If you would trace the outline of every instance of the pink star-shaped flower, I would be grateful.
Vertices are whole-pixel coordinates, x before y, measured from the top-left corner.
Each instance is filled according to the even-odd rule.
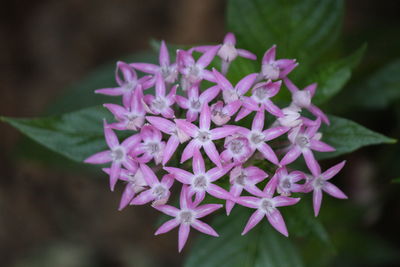
[[[306,178],[305,174],[299,171],[293,171],[289,173],[288,172],[286,168],[287,167],[282,167],[278,169],[277,169],[275,174],[277,177],[278,181],[277,192],[280,194],[284,196],[290,196],[292,192],[301,192],[305,189],[303,184],[298,184],[296,183]]]
[[[146,163],[153,159],[156,164],[160,164],[162,162],[163,154],[165,143],[162,139],[162,134],[158,129],[151,125],[147,124],[142,127],[140,133],[141,139],[142,137],[142,142],[134,147],[131,151],[130,155],[138,161],[142,163]],[[139,157],[139,155],[143,155]]]
[[[223,74],[227,74],[230,63],[239,56],[245,58],[253,60],[257,59],[256,55],[247,50],[243,49],[239,49],[235,47],[236,43],[236,39],[234,33],[227,33],[224,38],[223,43],[219,48],[217,55],[222,59],[221,71]],[[191,49],[191,50],[204,53],[216,46],[209,45],[204,46],[198,46]]]
[[[119,180],[126,182],[126,185],[120,200],[119,209],[120,211],[126,207],[131,201],[134,197],[137,194],[145,190],[148,185],[147,184],[143,177],[143,175],[139,168],[137,166],[137,169],[133,171],[124,169],[121,168],[120,177],[119,175]],[[102,170],[108,174],[110,174],[110,170],[109,168],[105,168]]]
[[[143,90],[147,89],[153,86],[153,82],[151,82],[151,76],[145,76],[139,79],[138,78],[136,73],[134,69],[124,62],[118,60],[117,67],[115,75],[116,80],[119,87],[110,88],[106,88],[95,90],[95,94],[96,93],[113,96],[118,96],[123,95],[123,102],[124,106],[128,106],[135,91],[138,85],[142,85],[141,86]],[[119,71],[121,71],[124,79],[121,79],[119,75]]]
[[[271,48],[267,50],[263,57],[262,62],[262,66],[261,75],[262,75],[264,79],[270,79],[272,80],[281,79],[287,76],[298,64],[295,59],[282,59],[276,60],[276,45],[275,45],[271,47]]]
[[[283,117],[284,115],[280,108],[275,105],[270,99],[270,98],[274,96],[280,91],[281,81],[273,82],[269,80],[268,82],[259,83],[254,86],[252,90],[252,96],[248,97],[244,96],[242,99],[243,103],[243,107],[242,107],[234,121],[238,121],[245,117],[253,111],[257,111],[265,109],[271,114],[277,117]]]
[[[133,170],[137,169],[136,163],[128,156],[130,152],[140,141],[142,137],[138,134],[133,135],[126,139],[120,144],[118,139],[116,135],[109,126],[104,119],[104,133],[107,145],[109,146],[110,150],[103,151],[95,154],[84,160],[85,163],[96,164],[102,164],[112,162],[110,172],[110,187],[113,192],[116,183],[120,175],[122,165],[129,170]]]
[[[156,206],[155,208],[160,211],[174,218],[164,223],[155,233],[155,235],[163,234],[173,229],[179,225],[178,251],[181,252],[187,240],[190,230],[190,226],[201,232],[213,236],[218,237],[218,235],[214,229],[207,224],[199,220],[199,219],[208,215],[213,212],[222,207],[222,205],[218,204],[209,204],[198,206],[197,207],[198,203],[193,203],[188,195],[188,191],[187,186],[183,185],[180,197],[180,210],[174,207],[169,205],[164,205]]]
[[[228,104],[232,102],[237,100],[241,100],[241,97],[249,90],[256,80],[258,74],[256,73],[250,74],[246,76],[237,83],[235,87],[231,84],[225,76],[220,73],[215,69],[213,69],[213,73],[215,77],[216,81],[218,85],[221,89],[223,93],[223,98],[225,103]]]
[[[315,216],[318,216],[321,205],[322,199],[322,191],[324,191],[330,195],[336,198],[343,199],[349,198],[338,188],[334,185],[328,181],[336,175],[345,165],[346,161],[342,161],[342,162],[332,167],[321,174],[321,171],[318,164],[318,169],[315,175],[311,176],[305,186],[305,192],[313,191],[313,204],[314,212]]]
[[[147,116],[146,118],[153,126],[161,131],[166,134],[170,135],[166,145],[163,152],[162,163],[164,166],[168,162],[173,154],[176,150],[179,144],[185,142],[191,138],[176,126],[176,124],[166,119],[160,117],[152,116]]]
[[[279,166],[279,161],[272,149],[266,142],[276,138],[287,132],[290,128],[282,126],[273,127],[263,131],[265,115],[264,114],[264,110],[257,112],[253,120],[252,125],[252,129],[250,130],[246,128],[242,127],[239,128],[238,132],[248,138],[251,147],[253,151],[258,150],[266,159],[275,164]]]
[[[291,130],[288,136],[292,144],[289,150],[279,163],[282,165],[287,165],[291,163],[295,160],[302,154],[303,154],[306,164],[309,169],[315,176],[318,172],[319,166],[313,154],[312,150],[323,152],[330,152],[335,150],[334,148],[323,142],[319,140],[321,136],[317,132],[320,126],[321,122],[320,118],[318,118],[315,124],[306,128],[302,126],[299,126]]]
[[[199,151],[195,150],[193,158],[193,173],[191,173],[182,169],[173,167],[164,167],[164,170],[171,174],[179,181],[184,184],[190,185],[189,190],[189,196],[196,195],[196,203],[201,202],[204,198],[206,193],[220,199],[230,199],[231,195],[227,191],[212,183],[214,182],[226,174],[233,166],[233,164],[228,164],[222,167],[223,168],[215,167],[207,171],[206,171],[203,157]]]
[[[251,166],[244,168],[240,165],[232,169],[230,173],[230,193],[234,199],[235,198],[239,197],[243,190],[243,189],[252,194],[257,193],[259,190],[256,184],[264,180],[268,175],[263,171],[259,167]],[[226,200],[226,210],[228,216],[235,204],[235,202],[231,200]]]
[[[226,124],[237,111],[240,107],[242,105],[242,101],[241,100],[237,100],[225,105],[224,104],[223,101],[217,101],[216,103],[212,104],[210,108],[211,110],[211,119],[213,123],[219,126]]]
[[[152,74],[155,76],[159,73],[165,82],[170,84],[175,82],[178,76],[177,64],[173,63],[172,65],[170,62],[170,58],[168,50],[166,45],[164,41],[161,42],[159,57],[159,65],[152,64],[146,63],[131,63],[130,66],[134,68],[143,72]],[[153,78],[153,84],[156,82]]]
[[[190,122],[197,120],[199,112],[201,111],[204,105],[210,102],[219,94],[220,88],[217,86],[213,86],[209,88],[203,92],[199,95],[199,86],[194,86],[187,90],[187,98],[182,96],[176,95],[176,101],[179,106],[183,109],[187,110],[186,116],[186,120]]]
[[[144,191],[131,200],[130,205],[142,205],[148,203],[153,200],[152,206],[163,205],[168,201],[170,194],[170,189],[174,182],[174,178],[170,175],[164,175],[160,183],[154,172],[145,164],[140,164],[140,171],[144,180],[150,188]]]
[[[182,81],[182,86],[183,90],[186,90],[194,85],[198,85],[200,81],[204,79],[212,82],[216,82],[214,76],[209,70],[205,69],[213,60],[220,46],[217,46],[212,48],[206,52],[199,58],[197,62],[193,58],[190,52],[182,50],[177,50],[177,56],[178,68],[180,72],[183,76]]]
[[[283,79],[285,84],[289,90],[292,94],[292,103],[300,108],[305,108],[318,118],[319,118],[325,123],[328,125],[330,124],[328,117],[325,115],[323,111],[313,104],[312,105],[311,100],[315,93],[317,85],[316,83],[309,85],[302,90],[298,90],[300,89],[295,85],[287,77]]]
[[[139,84],[134,92],[132,97],[128,106],[123,107],[119,105],[113,104],[104,104],[103,106],[107,108],[115,117],[119,122],[113,123],[110,124],[110,127],[117,130],[132,130],[136,131],[138,128],[142,127],[144,123],[144,119],[146,112],[142,101],[143,99],[143,95],[142,90]]]
[[[267,184],[263,191],[259,190],[259,191],[256,195],[257,197],[248,196],[236,198],[236,203],[250,208],[257,209],[251,216],[246,225],[242,233],[243,236],[245,234],[254,227],[261,221],[264,216],[266,216],[271,225],[279,232],[284,235],[288,236],[286,225],[280,212],[277,208],[280,207],[293,205],[300,201],[300,198],[295,198],[280,196],[273,197],[277,184],[277,179],[275,175]]]
[[[218,128],[210,129],[211,119],[211,115],[209,106],[205,103],[201,112],[200,117],[199,127],[187,121],[181,119],[177,119],[176,122],[177,126],[184,132],[193,138],[185,148],[182,154],[181,163],[192,157],[195,150],[197,150],[203,147],[206,153],[212,162],[221,168],[222,166],[220,156],[213,141],[223,138],[234,133],[238,128],[237,126],[227,125]]]
[[[156,74],[155,96],[151,95],[145,95],[144,100],[149,107],[151,113],[158,115],[159,114],[166,118],[174,118],[174,112],[171,107],[175,102],[176,91],[177,85],[173,86],[167,96],[166,93],[165,83],[160,74]]]

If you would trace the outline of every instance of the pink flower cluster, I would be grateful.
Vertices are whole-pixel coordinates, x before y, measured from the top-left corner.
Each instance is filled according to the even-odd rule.
[[[236,41],[233,33],[228,33],[221,45],[195,47],[186,51],[177,49],[176,62],[172,64],[165,42],[161,43],[158,64],[117,62],[116,77],[118,87],[95,90],[99,93],[112,96],[122,96],[122,105],[103,104],[115,116],[116,122],[104,122],[104,134],[109,149],[91,156],[85,162],[93,164],[111,163],[111,167],[103,170],[110,176],[110,186],[112,191],[118,181],[124,181],[125,187],[119,206],[120,211],[128,205],[142,205],[151,202],[152,207],[172,217],[156,231],[156,236],[179,226],[179,252],[184,247],[191,227],[208,235],[218,236],[215,230],[199,219],[223,207],[221,204],[201,204],[207,195],[224,201],[228,216],[236,203],[255,210],[243,230],[244,235],[265,217],[276,230],[288,237],[288,231],[278,208],[295,204],[301,200],[293,194],[313,192],[313,204],[316,217],[319,212],[323,191],[336,198],[347,198],[343,192],[328,181],[342,169],[345,162],[339,163],[323,173],[312,151],[327,152],[335,149],[320,140],[322,136],[318,131],[322,122],[329,124],[328,117],[311,102],[317,86],[312,84],[301,90],[292,83],[287,76],[298,64],[295,59],[276,59],[276,46],[271,47],[262,58],[260,72],[248,74],[234,86],[226,76],[230,65],[238,56],[256,61],[256,57],[251,51],[235,48]],[[293,96],[289,106],[282,108],[272,102],[272,98],[281,91],[282,81]],[[167,204],[174,184],[181,184],[180,209]],[[311,174],[291,169],[288,165],[297,159],[302,155]],[[131,136],[120,142],[114,130],[130,132]],[[214,62],[221,61],[221,72],[209,66]],[[306,118],[301,113],[306,108],[315,118]],[[229,188],[221,183],[229,175]],[[142,72],[146,75],[138,79],[136,71]],[[250,117],[251,127],[245,126],[249,120]],[[266,118],[271,121],[267,127]],[[204,84],[212,84],[207,89]]]

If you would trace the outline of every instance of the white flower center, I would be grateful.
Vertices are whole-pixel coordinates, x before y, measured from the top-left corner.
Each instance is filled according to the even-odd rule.
[[[201,175],[196,177],[195,177],[192,183],[193,187],[197,189],[205,190],[207,188],[208,184],[208,182],[205,176]]]
[[[160,98],[157,98],[152,101],[152,108],[158,111],[163,111],[167,106],[166,101],[164,99]]]
[[[125,153],[123,149],[119,147],[117,148],[116,148],[111,152],[111,156],[114,162],[115,161],[120,161],[125,157]]]
[[[123,84],[123,88],[124,90],[130,92],[128,91],[132,91],[136,88],[137,82],[135,81],[129,81],[131,82],[127,82]]]
[[[197,99],[194,99],[190,101],[190,107],[191,109],[196,111],[200,111],[201,106],[201,102]]]
[[[260,207],[264,212],[269,213],[273,211],[275,207],[271,200],[269,199],[262,199],[261,204],[260,202]]]
[[[246,183],[247,175],[242,172],[237,176],[236,175],[234,182],[235,180],[235,183],[241,186],[245,186]]]
[[[230,43],[228,43],[222,45],[218,52],[218,56],[222,58],[225,61],[229,62],[233,61],[236,58],[238,54],[236,49],[234,45]]]
[[[145,145],[146,149],[149,153],[153,155],[158,153],[160,151],[160,147],[159,143],[154,142],[150,142]]]
[[[265,79],[270,79],[275,80],[279,78],[280,70],[278,65],[274,62],[270,62],[262,65],[262,73]]]
[[[160,199],[164,198],[167,192],[167,189],[163,186],[161,184],[156,186],[155,186],[152,191],[153,195],[157,198],[155,199]]]
[[[199,140],[199,141],[204,143],[209,141],[211,139],[210,134],[210,132],[206,131],[199,131],[197,137],[195,138]]]
[[[184,223],[188,224],[192,223],[194,219],[194,215],[192,211],[186,210],[184,210],[179,213],[179,218],[182,223]]]
[[[257,88],[253,91],[253,95],[255,96],[256,100],[258,100],[260,102],[264,100],[266,97],[267,99],[268,93],[267,89],[262,87],[259,87]]]
[[[300,134],[295,138],[295,143],[302,148],[306,148],[309,147],[310,143],[310,141],[308,137],[304,135]]]
[[[262,134],[258,133],[252,133],[250,137],[250,141],[255,145],[257,145],[264,141],[264,136]]]
[[[319,177],[315,179],[313,183],[314,185],[314,187],[319,188],[325,187],[324,186],[326,182],[323,178],[322,180],[322,177]]]
[[[242,152],[245,145],[243,141],[238,139],[236,139],[232,140],[229,144],[229,147],[230,151],[234,154],[238,154]]]

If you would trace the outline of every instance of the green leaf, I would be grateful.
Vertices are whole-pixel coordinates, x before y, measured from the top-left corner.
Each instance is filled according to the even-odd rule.
[[[189,267],[205,266],[210,267],[262,267],[266,266],[271,267],[290,267],[303,266],[303,263],[290,239],[283,236],[270,226],[269,222],[265,218],[253,229],[247,234],[243,236],[240,235],[250,215],[249,210],[241,207],[235,207],[232,213],[229,217],[225,216],[217,217],[213,226],[221,236],[217,238],[201,235],[191,250],[191,252],[184,266]]]
[[[392,180],[392,183],[400,183],[400,177],[398,178],[396,178]]]
[[[102,119],[104,118],[109,121],[113,120],[111,113],[104,108],[100,107],[93,107],[61,115],[42,118],[29,119],[2,117],[3,121],[7,122],[32,139],[51,150],[61,154],[75,161],[81,162],[86,158],[94,153],[99,152],[107,148],[104,138],[103,132]]]
[[[325,228],[322,224],[319,219],[315,217],[312,211],[312,201],[307,197],[301,194],[302,199],[299,203],[293,206],[289,206],[282,210],[288,229],[290,229],[290,233],[291,237],[295,236],[300,238],[315,239],[319,241],[319,245],[323,244],[324,245],[331,250],[335,250],[334,249],[332,242]]]
[[[47,110],[46,114],[51,115],[65,113],[105,103],[111,103],[120,102],[120,97],[115,97],[97,94],[93,93],[97,89],[111,87],[116,87],[115,76],[115,71],[116,61],[111,63],[101,66],[96,69],[85,78],[66,89],[64,94],[54,101]],[[158,59],[156,54],[152,52],[141,52],[130,56],[126,56],[119,60],[127,62],[142,62],[155,63]]]
[[[366,49],[366,45],[364,45],[361,47],[351,55],[343,59],[336,61],[330,63],[320,68],[319,69],[316,74],[310,76],[307,84],[310,84],[316,82],[318,85],[313,101],[314,104],[319,105],[325,102],[331,98],[339,92],[349,80],[351,76],[352,71],[359,63]]]
[[[375,132],[364,127],[350,120],[334,116],[329,116],[331,122],[331,126],[323,126],[321,132],[323,133],[322,140],[337,149],[333,152],[322,153],[318,153],[319,159],[331,158],[354,151],[362,147],[370,145],[383,144],[392,144],[396,143],[396,140]]]
[[[237,35],[238,47],[248,49],[260,56],[270,47],[274,44],[278,44],[280,56],[297,58],[301,63],[306,57],[310,62],[311,58],[316,59],[332,45],[336,40],[340,32],[343,13],[343,0],[324,0],[326,1],[315,0],[229,0],[228,5],[227,20],[228,30],[232,31]]]
[[[400,59],[397,59],[392,62],[388,64],[378,71],[370,76],[366,81],[355,88],[352,100],[353,105],[360,107],[369,108],[379,109],[387,107],[387,106],[400,98]]]

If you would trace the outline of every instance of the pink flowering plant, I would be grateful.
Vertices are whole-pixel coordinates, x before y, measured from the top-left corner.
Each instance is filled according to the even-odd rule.
[[[164,223],[154,234],[164,234],[179,225],[178,251],[182,250],[188,238],[191,227],[205,234],[218,237],[218,233],[209,225],[197,220],[225,206],[228,217],[236,204],[254,210],[241,234],[246,234],[266,217],[271,226],[284,236],[290,235],[280,210],[287,206],[297,205],[304,195],[312,192],[314,215],[318,215],[322,201],[322,191],[337,199],[347,199],[346,194],[329,180],[345,166],[344,160],[323,173],[314,152],[334,152],[335,147],[325,142],[321,129],[321,124],[330,125],[329,117],[311,101],[318,90],[316,82],[301,90],[290,79],[291,72],[302,65],[294,59],[278,59],[276,54],[278,47],[274,45],[266,50],[259,66],[260,71],[244,75],[234,86],[228,77],[229,67],[239,55],[255,62],[258,57],[250,51],[236,47],[236,39],[234,33],[227,33],[222,44],[194,47],[187,50],[178,49],[170,54],[166,43],[162,40],[159,50],[159,66],[143,62],[118,62],[114,77],[120,87],[109,89],[97,89],[96,93],[112,96],[122,95],[122,106],[110,103],[103,104],[114,116],[114,122],[104,121],[104,136],[110,149],[99,152],[85,159],[85,163],[100,164],[112,162],[111,167],[104,170],[109,176],[112,192],[117,182],[127,184],[119,206],[120,211],[128,206],[149,204],[153,208],[175,218]],[[286,105],[278,105],[275,100],[285,89],[291,96],[291,101]],[[179,192],[180,210],[171,203],[171,190]],[[127,131],[127,137],[120,143],[114,131]],[[290,164],[297,161],[305,164],[307,168],[303,171]],[[221,65],[212,64],[219,56]],[[129,180],[125,179],[127,171],[133,177]],[[138,79],[137,71],[144,77]],[[123,83],[120,74],[125,78]]]
[[[192,229],[211,238],[200,238],[188,260],[188,266],[248,266],[249,261],[258,266],[266,266],[275,259],[277,263],[270,266],[301,266],[299,254],[291,242],[291,238],[317,239],[325,243],[330,242],[326,231],[316,217],[324,213],[325,199],[332,198],[332,202],[340,205],[338,199],[352,198],[336,177],[351,163],[343,158],[325,162],[321,160],[346,154],[366,145],[390,143],[394,140],[366,128],[350,120],[327,114],[325,103],[341,90],[361,58],[364,47],[342,60],[322,59],[336,39],[344,1],[331,0],[321,1],[320,5],[330,11],[328,19],[321,15],[312,0],[293,2],[284,7],[274,1],[252,0],[228,0],[228,31],[219,43],[181,48],[163,41],[153,42],[156,52],[117,62],[113,69],[102,74],[113,79],[84,85],[91,92],[85,97],[70,96],[67,107],[59,104],[55,110],[62,111],[85,107],[79,110],[41,119],[4,119],[30,137],[48,148],[76,161],[97,165],[104,177],[108,177],[110,190],[120,195],[119,204],[115,203],[116,209],[126,212],[141,204],[162,215],[162,223],[153,229],[156,236],[178,229],[178,252],[184,250]],[[216,251],[226,246],[231,258],[220,257]],[[291,265],[282,259],[292,259]]]

